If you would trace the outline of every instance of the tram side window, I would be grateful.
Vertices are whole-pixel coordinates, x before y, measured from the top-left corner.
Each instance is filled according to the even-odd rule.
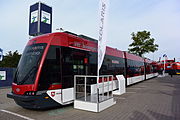
[[[158,71],[157,65],[152,65],[152,69],[153,73],[159,72]]]
[[[145,71],[144,64],[144,62],[140,62],[140,65],[141,75],[144,75]]]
[[[89,52],[90,56],[89,54],[89,62],[88,60],[89,66],[88,65],[89,70],[89,73],[87,74],[92,75],[97,75],[97,53]]]
[[[132,61],[133,60],[128,60],[127,58],[127,76],[131,77],[134,76],[133,68]]]
[[[119,65],[119,69],[120,67],[119,73],[124,75],[125,77],[125,60],[123,58],[119,58],[119,62],[120,60]]]
[[[143,64],[144,66],[143,62],[131,60],[127,60],[127,75],[130,77],[136,76],[144,74],[144,71]]]
[[[101,68],[100,73],[104,75],[114,75],[114,76],[123,74],[124,76],[125,72],[124,74],[125,70],[124,72],[125,68],[124,70],[125,66],[125,62],[123,58],[114,57],[114,56],[105,55],[104,61]]]
[[[150,64],[148,63],[146,63],[146,73],[149,74],[151,73],[152,69]]]
[[[56,84],[60,84],[61,82],[61,78],[60,63],[60,47],[56,46],[50,46],[50,47],[46,56],[42,69],[39,82],[39,89],[42,90],[47,90],[50,86],[51,85]]]
[[[105,56],[100,70],[100,74],[103,75],[112,75],[113,71],[112,73],[112,65],[111,58],[106,55]]]

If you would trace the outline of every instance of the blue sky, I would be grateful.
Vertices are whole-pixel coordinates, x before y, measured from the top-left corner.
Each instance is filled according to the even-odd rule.
[[[159,49],[157,52],[145,54],[145,56],[150,58],[156,60],[160,57],[165,53],[167,54],[170,59],[175,58],[180,60],[180,53],[179,55],[180,47],[180,0],[110,0],[109,12],[108,25],[108,40],[107,44],[112,47],[117,48],[121,50],[128,50],[128,45],[132,42],[131,37],[131,33],[134,32],[146,30],[151,32],[151,37],[155,38],[155,43],[159,45]],[[43,0],[41,1],[53,7],[53,27],[52,31],[57,32],[56,28],[62,28],[66,30],[74,32],[78,34],[83,34],[97,39],[98,33],[98,20],[98,8],[99,0]],[[38,1],[35,0],[1,0],[0,3],[0,46],[5,52],[18,50],[21,54],[29,38],[28,34],[29,6]]]

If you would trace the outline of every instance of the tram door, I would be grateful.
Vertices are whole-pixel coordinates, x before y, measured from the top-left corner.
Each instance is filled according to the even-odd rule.
[[[74,51],[73,54],[73,71],[74,75],[87,75],[88,73],[88,69],[87,66],[88,68],[87,64],[88,58],[87,57],[87,53],[83,51],[84,52],[80,51]]]
[[[74,99],[73,96],[74,90],[73,92],[74,84],[74,75],[86,75],[88,71],[87,68],[88,68],[87,61],[88,61],[86,55],[87,57],[87,52],[79,50],[73,49],[63,48],[62,51],[63,55],[62,70],[62,88],[63,88],[62,92],[63,96],[62,100],[63,102],[67,102],[72,100]]]
[[[73,71],[74,75],[87,75],[88,73],[88,60],[87,55],[85,51],[75,51],[73,55]],[[78,78],[76,78],[76,92],[75,90],[76,94],[75,93],[76,97],[77,98],[78,98],[82,100],[83,100],[84,97],[85,99],[85,80],[82,76],[82,78],[80,77]]]

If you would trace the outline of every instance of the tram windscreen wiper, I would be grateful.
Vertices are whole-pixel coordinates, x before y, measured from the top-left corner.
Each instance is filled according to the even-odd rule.
[[[24,77],[22,81],[19,81],[19,85],[21,85],[28,80],[31,75],[33,75],[34,72],[37,68],[37,66],[32,67],[29,71],[29,73],[28,71],[25,77]]]

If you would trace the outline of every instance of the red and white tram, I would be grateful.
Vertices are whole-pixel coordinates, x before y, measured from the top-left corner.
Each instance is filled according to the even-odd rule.
[[[69,32],[59,32],[39,36],[32,39],[27,43],[17,68],[12,86],[12,92],[7,95],[10,98],[14,99],[17,104],[25,108],[36,109],[40,109],[51,108],[56,106],[65,105],[73,102],[74,98],[73,92],[74,88],[74,75],[97,75],[97,41],[91,38],[87,37],[83,35],[79,35],[73,34]],[[113,75],[116,81],[116,75],[120,75],[123,74],[126,79],[126,86],[145,80],[145,79],[153,77],[154,72],[151,67],[152,67],[151,63],[138,56],[109,47],[107,47],[105,56],[103,64],[100,71],[100,75]]]

